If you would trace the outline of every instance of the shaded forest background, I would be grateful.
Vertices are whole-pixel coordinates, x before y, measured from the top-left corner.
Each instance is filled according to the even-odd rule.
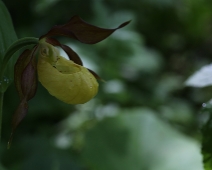
[[[19,102],[18,96],[13,83],[9,88],[5,96],[3,122],[3,135],[0,147],[0,164],[1,170],[93,170],[148,170],[173,170],[202,169],[201,139],[203,139],[200,129],[207,120],[210,110],[203,112],[202,104],[208,102],[212,96],[212,87],[199,88],[185,87],[184,83],[188,77],[201,67],[211,62],[212,50],[212,1],[202,0],[130,0],[50,0],[24,0],[20,1],[4,0],[13,20],[15,29],[19,38],[28,37],[39,37],[45,33],[54,25],[64,24],[74,15],[78,15],[86,21],[94,25],[106,28],[114,28],[125,21],[132,20],[129,25],[117,31],[104,41],[94,45],[87,45],[65,38],[59,38],[61,42],[70,46],[80,55],[85,65],[98,73],[106,82],[99,82],[100,86],[98,95],[88,103],[81,105],[68,105],[51,96],[40,84],[36,95],[29,103],[29,113],[16,131],[11,149],[6,149],[11,129],[11,121],[12,115]],[[203,153],[210,155],[211,149],[206,143]]]

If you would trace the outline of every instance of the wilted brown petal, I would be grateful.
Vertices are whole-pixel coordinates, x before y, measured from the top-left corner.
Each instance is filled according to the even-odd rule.
[[[103,40],[113,33],[114,31],[127,25],[130,21],[125,22],[118,27],[114,29],[106,29],[94,26],[94,25],[89,24],[84,21],[78,16],[73,16],[67,24],[55,26],[46,34],[42,36],[41,37],[41,38],[55,36],[62,35],[60,36],[65,36],[76,39],[83,43],[92,44],[98,43],[99,42]]]
[[[54,46],[59,46],[65,51],[69,58],[71,60],[77,64],[82,65],[83,65],[83,64],[80,58],[77,53],[73,51],[70,47],[62,44],[58,41],[56,39],[50,38],[46,38],[46,42]]]

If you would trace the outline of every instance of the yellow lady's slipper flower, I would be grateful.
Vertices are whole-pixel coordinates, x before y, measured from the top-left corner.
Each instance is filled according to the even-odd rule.
[[[127,25],[130,21],[124,23],[114,29],[106,29],[97,27],[87,23],[77,16],[73,16],[68,23],[52,27],[49,32],[40,37],[39,41],[32,39],[29,42],[28,39],[23,39],[12,45],[12,53],[26,45],[37,44],[31,49],[25,50],[19,57],[15,65],[14,79],[15,85],[21,101],[13,116],[12,125],[12,131],[9,143],[10,146],[13,135],[13,132],[28,112],[28,101],[34,97],[37,87],[37,75],[38,73],[38,78],[42,85],[48,90],[50,94],[62,101],[69,104],[82,104],[92,99],[97,94],[98,88],[98,84],[96,79],[101,79],[95,72],[84,67],[80,57],[69,47],[50,37],[60,35],[74,39],[87,44],[94,44],[103,40],[113,33],[114,31]],[[61,56],[60,55],[58,49],[54,46],[59,46],[67,53],[69,60]],[[38,57],[38,60],[36,64],[36,57]]]
[[[50,94],[62,101],[69,104],[81,104],[86,102],[93,98],[96,94],[98,90],[98,84],[95,77],[90,73],[88,69],[69,60],[59,55],[56,48],[51,45],[45,46],[44,42],[41,46],[42,50],[39,51],[37,67],[38,78],[42,85],[48,90]]]

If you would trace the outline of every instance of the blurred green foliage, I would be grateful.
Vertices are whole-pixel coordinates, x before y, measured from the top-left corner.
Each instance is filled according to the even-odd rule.
[[[106,82],[99,82],[100,88],[98,95],[87,104],[74,106],[65,104],[50,95],[40,84],[36,96],[29,103],[29,113],[16,131],[11,149],[6,150],[6,144],[10,134],[11,117],[19,102],[17,94],[13,85],[11,85],[5,95],[3,121],[3,135],[0,147],[0,170],[32,170],[36,169],[43,170],[103,170],[107,169],[114,170],[199,170],[203,169],[201,149],[201,139],[203,143],[203,153],[207,156],[212,154],[211,143],[211,126],[204,126],[210,116],[211,110],[201,111],[202,103],[209,101],[212,96],[212,88],[192,88],[183,86],[185,81],[195,70],[210,62],[212,54],[211,46],[212,42],[211,32],[212,10],[212,2],[207,0],[117,0],[51,0],[25,0],[19,1],[3,0],[11,14],[18,38],[29,37],[39,37],[56,24],[63,24],[76,14],[91,24],[107,28],[114,28],[125,21],[133,20],[128,26],[119,30],[102,42],[94,45],[87,45],[68,39],[61,39],[61,42],[70,46],[82,57],[84,64],[98,73]],[[211,169],[209,160],[207,170]],[[202,133],[199,132],[202,126]]]

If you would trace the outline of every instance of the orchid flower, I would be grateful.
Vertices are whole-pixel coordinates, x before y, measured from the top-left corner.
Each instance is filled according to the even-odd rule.
[[[77,16],[73,16],[68,23],[62,25],[58,25],[51,28],[50,31],[43,35],[38,39],[24,39],[16,43],[14,43],[8,51],[8,55],[13,53],[24,46],[31,44],[35,46],[22,52],[17,61],[14,68],[14,82],[20,98],[20,103],[13,116],[11,137],[9,143],[10,144],[12,139],[13,133],[16,128],[28,112],[28,101],[34,97],[37,87],[37,77],[40,82],[48,91],[51,95],[68,104],[80,104],[85,103],[93,98],[98,93],[98,84],[97,79],[101,79],[95,72],[83,66],[83,64],[79,56],[69,46],[61,44],[60,42],[52,37],[57,36],[63,36],[71,38],[87,44],[94,44],[103,40],[113,33],[114,31],[127,25],[130,21],[124,23],[114,29],[106,29],[97,27],[87,23]],[[61,56],[57,47],[61,48],[68,54],[69,60]]]

